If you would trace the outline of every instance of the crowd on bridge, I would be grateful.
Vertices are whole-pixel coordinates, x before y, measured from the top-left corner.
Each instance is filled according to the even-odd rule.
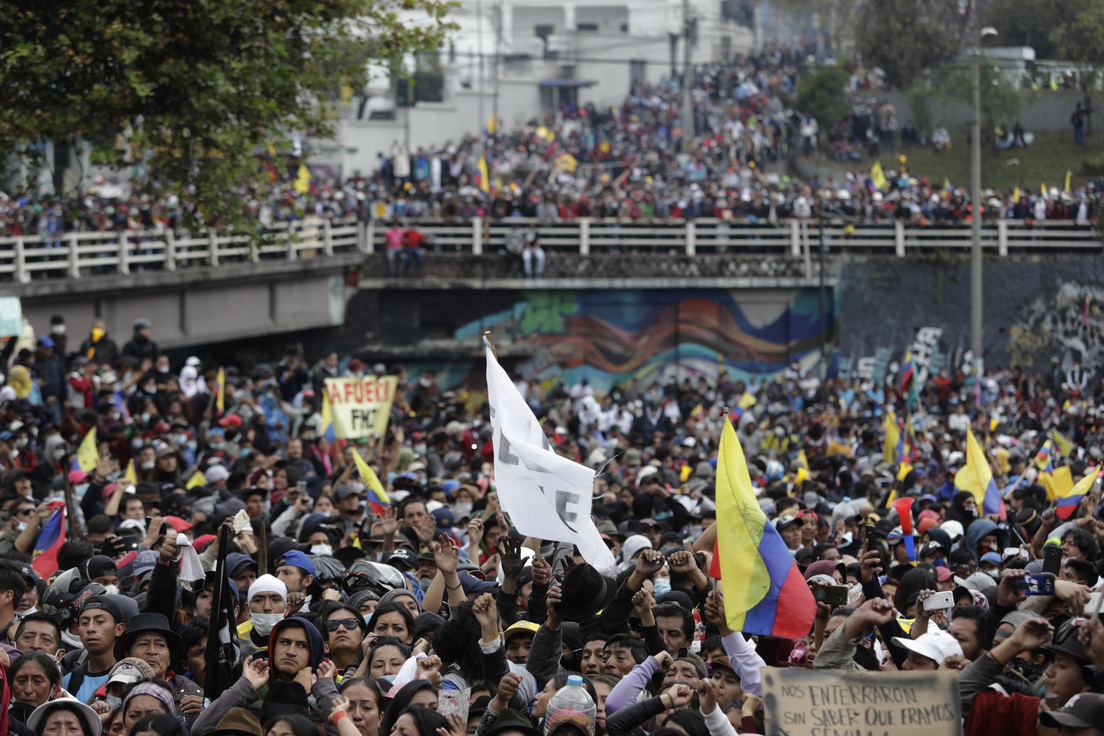
[[[482,136],[468,136],[433,147],[395,141],[374,172],[356,172],[341,181],[316,178],[304,189],[293,166],[265,159],[270,185],[241,195],[247,214],[262,226],[308,218],[427,219],[454,221],[519,217],[536,221],[567,220],[586,217],[644,221],[707,218],[753,223],[810,216],[824,210],[834,215],[868,221],[903,219],[925,224],[960,223],[969,218],[969,197],[961,182],[928,182],[894,166],[877,176],[865,168],[800,181],[784,173],[789,159],[826,146],[837,159],[839,142],[875,131],[891,145],[897,125],[892,106],[857,103],[842,132],[822,130],[816,120],[781,106],[781,96],[792,96],[811,50],[781,49],[695,69],[693,80],[693,131],[688,129],[679,79],[637,85],[621,104],[609,108],[569,104],[552,113],[515,125],[492,121]],[[100,183],[78,201],[39,199],[24,194],[0,195],[0,235],[32,235],[59,242],[64,233],[74,231],[159,231],[180,228],[190,204],[174,196],[160,198],[137,192],[125,194]],[[982,204],[985,216],[1040,222],[1046,219],[1094,223],[1104,178],[1075,189],[985,191]],[[851,86],[865,95],[868,78],[857,74]],[[910,126],[900,132],[907,143]]]
[[[1104,366],[1055,358],[1047,369],[942,370],[930,377],[910,361],[895,375],[821,379],[795,361],[777,374],[680,378],[597,387],[517,379],[513,388],[540,422],[549,451],[594,471],[590,519],[613,564],[596,568],[572,543],[531,537],[519,529],[526,509],[501,503],[496,471],[509,449],[495,446],[488,405],[476,385],[438,386],[434,372],[376,363],[373,356],[303,355],[296,345],[258,365],[207,366],[193,356],[176,365],[159,348],[154,325],[139,319],[124,340],[95,323],[81,336],[58,317],[49,326],[29,324],[3,348],[0,399],[0,733],[22,734],[446,736],[542,734],[546,736],[761,734],[771,671],[823,674],[830,683],[865,672],[909,671],[911,697],[936,703],[923,713],[965,719],[965,734],[1104,734],[1104,621],[1099,620],[1104,522],[1097,479],[1104,452]],[[785,597],[808,595],[808,625],[790,634],[780,608],[770,621],[731,615],[724,596],[747,596],[748,581],[712,564],[733,484],[755,497],[743,513],[763,519],[760,544],[777,546],[767,578],[786,577]],[[354,441],[334,438],[322,393],[328,378],[388,378],[396,385],[386,431]],[[958,681],[951,697],[933,679],[950,669]],[[767,698],[767,718],[788,700]],[[895,718],[888,702],[873,709]]]

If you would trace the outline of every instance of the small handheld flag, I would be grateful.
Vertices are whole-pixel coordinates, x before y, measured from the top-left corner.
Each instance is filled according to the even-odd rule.
[[[1058,498],[1056,509],[1057,516],[1062,519],[1068,519],[1075,513],[1081,502],[1091,490],[1099,476],[1096,468],[1088,468],[1083,478],[1071,489],[1065,494]]]
[[[204,487],[208,484],[208,480],[204,474],[200,471],[197,471],[186,484],[186,491],[196,487]]]
[[[225,408],[225,384],[226,386],[225,372],[224,368],[220,366],[217,372],[216,383],[217,381],[216,405],[216,409],[220,414],[224,412]]]
[[[97,435],[96,428],[92,427],[79,445],[73,469],[82,471],[86,473],[93,471],[99,465],[99,456],[97,444]]]
[[[53,513],[46,521],[36,541],[32,555],[32,566],[39,575],[45,580],[58,570],[57,554],[61,546],[66,540],[65,530],[66,522],[66,506],[64,501],[56,501],[51,504]]]
[[[378,515],[382,515],[390,506],[390,499],[379,478],[360,454],[354,449],[353,456],[358,472],[368,489],[368,501],[374,512]]]

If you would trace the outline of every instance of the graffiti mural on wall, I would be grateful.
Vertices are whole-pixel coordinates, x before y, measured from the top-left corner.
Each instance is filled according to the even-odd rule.
[[[517,368],[518,376],[545,380],[559,376],[569,383],[584,379],[602,389],[619,380],[622,384],[703,375],[714,379],[722,365],[734,378],[777,373],[796,359],[809,368],[818,364],[820,355],[819,291],[811,289],[715,290],[525,291],[513,307],[456,330],[456,339],[470,339],[481,329],[490,329],[498,342],[506,340],[534,351]],[[836,330],[834,296],[829,292],[825,320],[830,345]]]
[[[1104,303],[1104,287],[1066,282],[1055,293],[1041,293],[1020,309],[1009,331],[1008,350],[1013,365],[1032,366],[1041,355],[1048,360],[1052,355],[1060,358],[1065,369],[1076,359],[1089,366],[1104,354],[1104,311],[1100,308]]]
[[[960,343],[950,344],[942,327],[925,326],[918,329],[910,342],[902,345],[878,347],[873,354],[858,356],[852,355],[839,357],[837,375],[844,380],[867,380],[881,386],[887,380],[895,380],[907,351],[911,350],[913,360],[916,367],[918,381],[922,384],[943,369],[953,372],[958,369],[969,371],[973,354]]]

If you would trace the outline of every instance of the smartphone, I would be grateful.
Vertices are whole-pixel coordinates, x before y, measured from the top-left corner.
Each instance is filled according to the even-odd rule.
[[[300,493],[307,493],[307,483],[305,480],[301,480],[298,484]]]
[[[1060,547],[1055,545],[1049,545],[1045,548],[1043,568],[1043,572],[1056,576],[1060,573],[1061,569],[1062,551]]]
[[[1055,576],[1048,573],[1042,573],[1040,574],[1030,574],[1017,580],[1016,585],[1017,592],[1030,596],[1045,595],[1053,595],[1055,592]]]
[[[864,553],[871,551],[876,535],[876,528],[874,523],[868,520],[864,527],[865,538],[864,545]]]
[[[924,610],[927,611],[951,609],[954,605],[953,592],[949,591],[935,593],[924,600]]]
[[[840,586],[819,586],[814,589],[814,597],[817,602],[823,602],[833,606],[846,605],[849,599],[849,588],[846,586]]]

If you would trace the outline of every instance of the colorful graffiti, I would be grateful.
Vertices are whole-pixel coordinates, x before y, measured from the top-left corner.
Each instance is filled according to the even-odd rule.
[[[1069,282],[1061,285],[1056,292],[1040,294],[1021,308],[1010,329],[1008,349],[1013,365],[1032,366],[1040,356],[1047,359],[1052,356],[1058,357],[1066,369],[1077,359],[1087,366],[1099,359],[1104,349],[1104,312],[1100,309],[1104,301],[1104,287]]]
[[[820,321],[819,292],[813,288],[796,289],[704,290],[526,291],[512,307],[457,329],[455,339],[471,339],[482,329],[491,330],[498,342],[533,350],[515,369],[520,377],[545,380],[558,376],[571,383],[585,378],[600,389],[617,381],[624,383],[660,381],[702,375],[714,378],[722,366],[735,378],[777,373],[796,360],[809,367],[820,360]],[[827,298],[825,321],[829,345],[834,344],[836,304],[831,290]]]

